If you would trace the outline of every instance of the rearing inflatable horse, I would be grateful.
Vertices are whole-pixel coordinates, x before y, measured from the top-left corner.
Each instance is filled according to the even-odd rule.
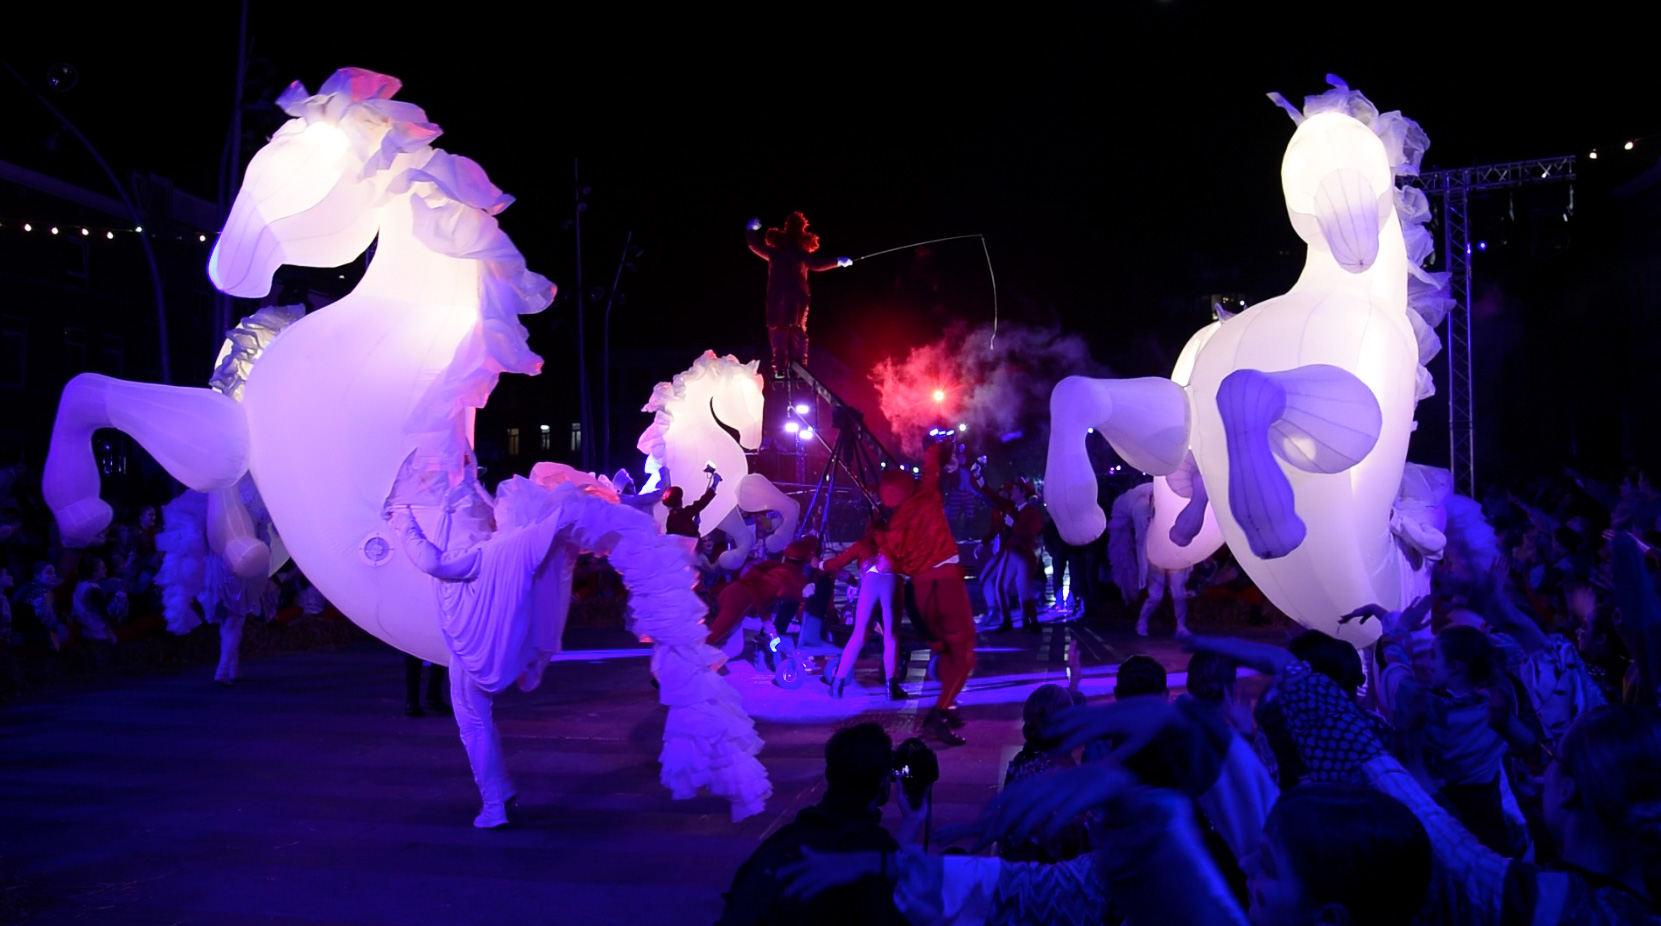
[[[1446,311],[1445,278],[1420,269],[1430,250],[1427,203],[1420,190],[1396,187],[1396,177],[1415,174],[1428,141],[1417,125],[1396,112],[1382,114],[1365,98],[1329,75],[1333,90],[1307,100],[1302,113],[1272,95],[1299,123],[1283,159],[1281,177],[1290,223],[1309,248],[1303,273],[1290,292],[1257,304],[1218,325],[1197,349],[1187,389],[1170,379],[1114,381],[1069,378],[1052,395],[1050,501],[1058,526],[1069,543],[1083,543],[1100,534],[1103,517],[1095,502],[1095,482],[1079,446],[1088,427],[1099,429],[1126,461],[1155,475],[1183,474],[1190,506],[1213,505],[1218,526],[1245,570],[1274,603],[1300,623],[1364,645],[1377,633],[1376,622],[1339,625],[1339,617],[1371,602],[1398,610],[1429,590],[1427,561],[1439,556],[1444,542],[1440,501],[1447,496],[1448,473],[1405,463],[1415,404],[1431,392],[1426,362],[1438,347],[1432,329]]]
[[[682,798],[706,786],[731,800],[735,818],[758,812],[771,789],[754,755],[762,746],[733,689],[713,672],[723,655],[707,645],[688,550],[656,530],[649,517],[566,487],[513,480],[494,507],[504,539],[534,512],[549,549],[530,549],[522,567],[536,603],[527,629],[486,603],[466,613],[472,624],[444,623],[439,584],[413,560],[386,520],[393,490],[425,536],[454,542],[452,497],[482,493],[473,478],[473,420],[503,372],[535,375],[542,367],[516,317],[545,309],[555,287],[530,270],[494,217],[511,202],[473,161],[431,147],[440,131],[416,105],[392,100],[400,82],[365,70],[344,69],[331,76],[314,96],[296,82],[277,101],[291,118],[254,157],[207,269],[219,290],[248,299],[265,296],[280,265],[339,267],[377,244],[365,277],[348,296],[285,327],[250,363],[240,403],[214,390],[131,383],[95,375],[77,376],[63,390],[42,485],[67,546],[87,543],[110,522],[89,440],[94,429],[115,426],[137,439],[176,479],[208,495],[207,532],[213,548],[242,576],[262,575],[270,560],[235,487],[249,472],[290,555],[325,597],[362,628],[397,648],[434,663],[507,662],[528,689],[558,645],[569,597],[569,572],[548,563],[570,563],[581,549],[611,556],[631,593],[632,629],[654,642],[653,665],[667,707],[662,781]],[[491,525],[466,541],[495,542]]]
[[[554,286],[529,270],[493,216],[511,203],[474,162],[430,147],[441,131],[413,104],[392,100],[398,80],[348,68],[333,75],[314,97],[295,83],[277,101],[291,118],[254,157],[208,266],[217,288],[244,299],[265,296],[280,265],[331,267],[350,262],[375,242],[376,254],[359,286],[341,300],[297,321],[267,346],[250,372],[240,404],[212,390],[129,383],[99,376],[81,375],[65,386],[42,485],[68,544],[87,540],[109,520],[87,440],[92,429],[113,426],[133,435],[176,479],[234,509],[222,492],[249,470],[293,559],[326,597],[363,628],[401,650],[440,664],[448,661],[430,581],[396,550],[380,514],[384,499],[407,454],[454,470],[470,451],[472,419],[502,372],[537,374],[541,366],[515,316],[546,308]],[[263,560],[251,535],[233,528],[227,545],[256,552],[226,561]]]

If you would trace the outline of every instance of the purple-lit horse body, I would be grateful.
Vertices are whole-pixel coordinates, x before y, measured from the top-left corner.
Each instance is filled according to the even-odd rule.
[[[1447,472],[1405,463],[1416,402],[1433,392],[1425,364],[1439,347],[1432,329],[1446,312],[1445,279],[1421,269],[1431,250],[1424,193],[1395,181],[1415,173],[1428,139],[1400,113],[1381,113],[1364,97],[1329,75],[1333,90],[1308,99],[1301,113],[1278,98],[1299,123],[1282,161],[1281,180],[1291,225],[1308,246],[1304,272],[1291,290],[1220,322],[1195,346],[1187,381],[1148,379],[1116,381],[1069,378],[1053,393],[1049,496],[1058,527],[1070,543],[1085,543],[1102,531],[1095,482],[1080,446],[1087,427],[1102,432],[1129,463],[1167,478],[1166,502],[1185,505],[1167,533],[1178,547],[1193,542],[1206,504],[1235,557],[1274,603],[1299,622],[1364,646],[1377,636],[1377,624],[1342,623],[1340,617],[1369,603],[1399,610],[1429,590],[1429,562],[1442,555]]]
[[[399,81],[373,72],[344,68],[313,95],[296,82],[277,101],[294,118],[255,156],[208,267],[219,289],[244,298],[264,297],[281,265],[336,267],[354,260],[374,242],[375,256],[359,285],[346,297],[287,326],[252,361],[240,403],[214,390],[140,384],[83,374],[65,386],[42,486],[68,546],[86,545],[110,522],[89,440],[94,429],[115,426],[136,438],[176,479],[209,495],[207,535],[238,576],[263,575],[271,559],[237,493],[237,482],[249,472],[287,551],[324,596],[358,625],[404,652],[478,673],[473,657],[508,666],[501,684],[535,685],[550,654],[558,651],[569,595],[569,563],[581,549],[611,555],[632,595],[632,630],[654,642],[653,666],[668,706],[662,778],[681,798],[707,786],[732,801],[735,818],[759,811],[771,788],[754,754],[762,747],[732,688],[713,673],[723,656],[704,644],[703,605],[692,592],[691,553],[659,534],[648,516],[563,489],[516,480],[493,500],[476,484],[472,422],[503,372],[536,375],[542,367],[516,317],[544,310],[553,297],[553,284],[530,270],[494,217],[511,202],[474,162],[430,146],[440,132],[417,106],[393,100]],[[386,518],[396,502],[440,548],[462,550],[528,529],[525,511],[535,511],[545,544],[507,584],[529,586],[530,607],[480,607],[462,624],[433,576],[416,566]],[[459,515],[454,498],[483,503],[486,517],[470,521]]]

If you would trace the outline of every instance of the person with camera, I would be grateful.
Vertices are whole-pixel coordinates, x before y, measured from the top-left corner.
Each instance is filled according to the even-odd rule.
[[[938,700],[922,722],[922,728],[948,745],[963,745],[967,740],[956,731],[964,725],[953,704],[974,669],[976,633],[973,612],[956,543],[945,513],[941,487],[942,468],[952,451],[954,431],[931,431],[920,479],[896,467],[883,471],[877,491],[882,505],[890,512],[885,523],[874,524],[867,534],[831,562],[839,566],[882,555],[913,583],[917,606],[932,639],[928,646],[939,655],[937,674],[941,684]]]
[[[909,740],[896,751],[887,733],[876,723],[868,722],[838,730],[826,743],[826,795],[820,802],[801,811],[794,820],[769,837],[737,871],[718,926],[759,926],[765,924],[872,924],[876,926],[897,926],[906,922],[895,905],[891,880],[880,868],[869,876],[850,879],[807,901],[788,897],[779,871],[816,853],[868,853],[892,860],[903,844],[914,844],[924,831],[929,806],[928,789],[939,772],[932,752],[919,740]],[[881,826],[882,809],[897,778],[903,790],[899,840]]]

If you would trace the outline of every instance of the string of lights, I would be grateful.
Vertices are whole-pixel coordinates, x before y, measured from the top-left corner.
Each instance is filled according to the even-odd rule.
[[[0,234],[11,232],[70,238],[82,238],[112,241],[125,237],[136,237],[141,235],[153,240],[169,240],[188,241],[193,239],[199,243],[208,243],[217,238],[217,233],[211,234],[185,231],[171,232],[146,231],[144,227],[123,225],[115,226],[58,222],[49,219],[41,221],[0,216]]]

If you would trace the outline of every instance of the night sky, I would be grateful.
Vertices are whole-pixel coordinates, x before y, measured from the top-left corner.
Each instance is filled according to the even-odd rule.
[[[743,248],[742,224],[754,214],[776,225],[791,208],[805,211],[830,252],[856,256],[921,239],[979,232],[988,238],[1004,319],[1053,320],[1088,337],[1099,358],[1123,375],[1165,374],[1186,336],[1206,321],[1204,293],[1240,291],[1259,299],[1285,290],[1301,265],[1301,251],[1284,218],[1276,170],[1293,124],[1263,96],[1276,89],[1295,101],[1324,89],[1323,75],[1335,71],[1385,110],[1400,109],[1428,131],[1428,168],[1602,150],[1599,168],[1626,178],[1654,164],[1661,139],[1614,159],[1621,142],[1661,130],[1651,60],[1590,36],[1619,23],[1574,23],[1572,13],[1452,12],[1383,7],[1368,20],[1327,7],[1267,9],[1268,5],[1141,0],[1064,13],[1026,6],[944,7],[925,13],[823,6],[773,7],[750,16],[670,15],[612,4],[606,16],[476,2],[429,13],[393,13],[390,6],[251,2],[251,128],[267,133],[281,121],[269,102],[290,79],[315,87],[336,67],[351,65],[390,73],[446,132],[438,146],[476,159],[518,201],[502,222],[536,268],[574,294],[572,157],[593,189],[583,228],[586,286],[609,284],[626,232],[645,250],[624,280],[619,348],[761,343],[762,265]],[[235,86],[236,3],[201,4],[201,11],[102,10],[71,3],[30,6],[28,26],[0,39],[0,53],[28,79],[43,83],[50,63],[70,61],[80,74],[73,91],[47,93],[103,151],[118,171],[151,170],[212,199]],[[980,248],[970,240],[879,258],[815,278],[814,337],[859,369],[933,335],[947,319],[988,320],[992,294]],[[0,80],[9,130],[0,136],[0,157],[105,190],[107,184],[71,139],[49,147],[51,121],[13,81]],[[569,301],[529,324],[553,375],[568,376],[573,330]]]

